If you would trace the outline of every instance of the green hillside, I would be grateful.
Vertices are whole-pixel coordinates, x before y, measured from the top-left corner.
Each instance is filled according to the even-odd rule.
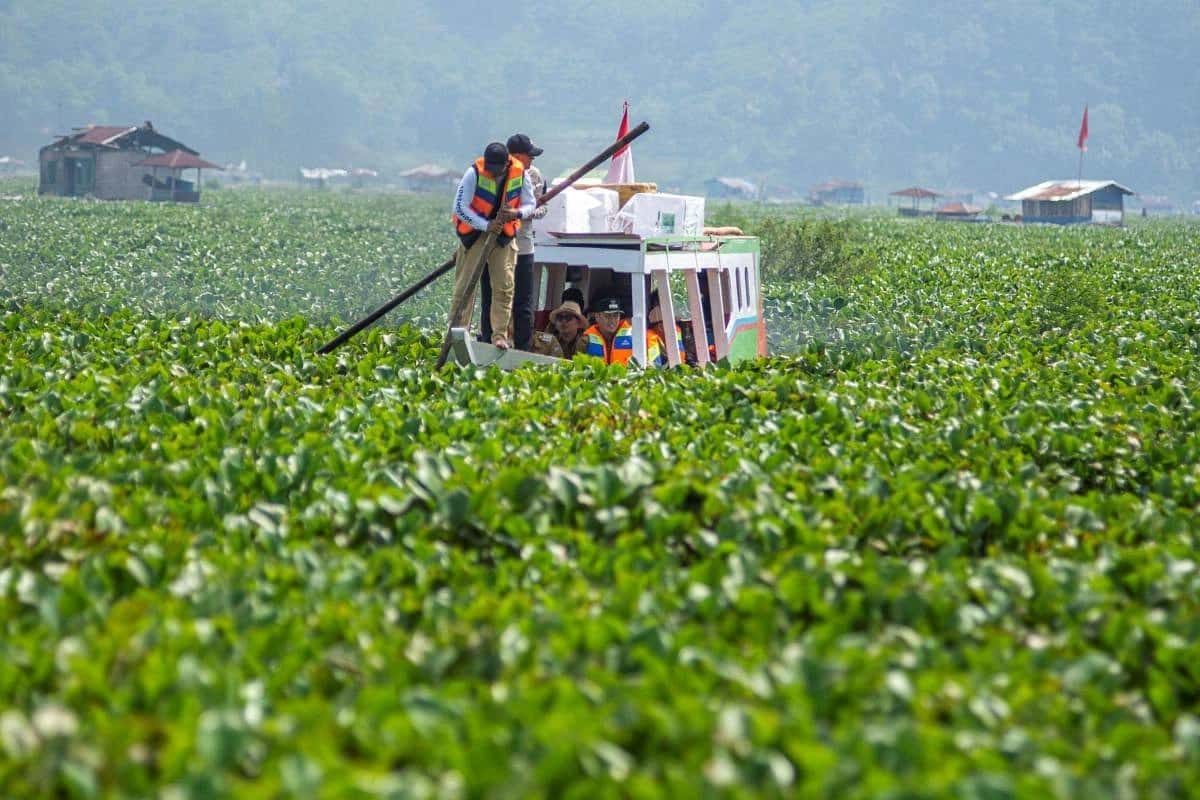
[[[0,149],[31,161],[38,146],[69,127],[94,122],[140,122],[147,118],[219,161],[246,161],[271,175],[292,176],[298,166],[355,164],[392,170],[430,159],[458,166],[488,140],[526,129],[548,145],[547,163],[556,170],[582,159],[613,134],[622,99],[656,127],[635,153],[642,175],[693,190],[712,174],[743,174],[781,194],[833,176],[859,178],[878,191],[915,182],[1007,192],[1046,178],[1075,174],[1074,139],[1083,105],[1090,102],[1092,136],[1086,174],[1117,179],[1144,193],[1171,194],[1182,204],[1200,196],[1200,80],[1194,57],[1200,46],[1200,5],[1178,0],[1137,3],[1098,2],[910,3],[872,0],[853,4],[751,0],[742,4],[563,0],[550,9],[534,5],[502,8],[473,0],[449,4],[235,2],[226,0],[70,4],[59,0],[12,0],[0,6]]]

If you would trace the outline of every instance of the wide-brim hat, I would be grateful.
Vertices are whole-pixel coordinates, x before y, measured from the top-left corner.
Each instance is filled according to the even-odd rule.
[[[582,322],[586,323],[587,319],[583,314],[581,306],[577,303],[573,301],[565,301],[556,309],[552,312],[550,317],[552,321],[561,313],[568,313],[574,316]]]

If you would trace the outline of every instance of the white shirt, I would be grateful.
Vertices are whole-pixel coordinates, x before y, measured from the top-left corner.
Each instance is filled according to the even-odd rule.
[[[474,166],[468,167],[458,185],[453,206],[453,213],[479,231],[485,231],[488,225],[488,220],[476,212],[470,207],[470,203],[474,196],[476,187],[476,174]],[[533,192],[532,181],[525,179],[522,185],[518,210],[519,215],[522,220],[528,220],[532,218],[536,205]]]
[[[533,254],[535,250],[533,237],[534,233],[532,219],[522,224],[515,237],[518,247],[518,254],[523,255]],[[526,183],[531,184],[535,197],[540,197],[545,191],[545,180],[536,166],[531,165],[526,169],[525,176]],[[536,208],[532,218],[540,219],[547,215],[549,207],[544,205]]]

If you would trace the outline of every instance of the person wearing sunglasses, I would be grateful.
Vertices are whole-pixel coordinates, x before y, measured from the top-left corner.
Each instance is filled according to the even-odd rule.
[[[628,365],[633,356],[633,327],[623,310],[619,300],[613,296],[598,301],[593,308],[596,321],[585,333],[587,355],[602,359],[608,364],[617,364]],[[652,365],[659,363],[661,349],[656,337],[647,337],[647,364]]]
[[[534,334],[532,352],[561,358],[570,359],[585,348],[586,339],[582,334],[589,325],[579,304],[571,300],[566,300],[552,313],[550,326],[544,331]]]

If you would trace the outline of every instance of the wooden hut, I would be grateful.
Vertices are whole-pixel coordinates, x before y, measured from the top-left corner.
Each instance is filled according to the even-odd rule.
[[[153,173],[153,167],[144,163],[155,156],[176,152],[198,158],[198,152],[159,132],[147,121],[141,126],[91,126],[74,129],[71,134],[61,136],[39,151],[40,182],[39,194],[63,196],[91,196],[108,200],[146,200],[148,193],[145,178]]]
[[[1169,216],[1175,213],[1174,205],[1169,197],[1161,195],[1139,195],[1141,206],[1141,213],[1143,217],[1156,216]]]
[[[839,180],[833,180],[811,187],[810,192],[810,202],[816,205],[865,205],[865,190],[862,184],[853,181]]]
[[[891,197],[907,198],[911,200],[911,205],[901,205],[899,209],[900,216],[913,217],[933,215],[933,204],[936,199],[942,196],[940,193],[920,187],[913,186],[889,193]],[[920,208],[921,201],[926,199],[930,200],[930,208],[925,211]]]
[[[424,164],[401,172],[398,176],[407,190],[418,193],[437,193],[455,190],[462,175],[451,170],[431,164]]]
[[[983,212],[983,207],[967,203],[956,201],[938,207],[935,212],[936,219],[947,221],[967,221],[972,222],[981,221],[979,215]]]
[[[759,198],[759,189],[753,182],[744,179],[728,177],[715,177],[705,182],[705,193],[706,197],[717,199],[730,199],[753,200]]]
[[[148,168],[152,171],[143,177],[143,182],[147,188],[146,199],[153,201],[198,202],[200,197],[201,177],[203,168],[221,170],[220,166],[204,160],[193,154],[176,149],[170,152],[156,155],[139,162],[134,167]],[[183,178],[183,171],[196,169],[196,179],[194,184]]]
[[[1008,196],[1007,199],[1022,202],[1022,217],[1024,222],[1063,224],[1097,223],[1106,224],[1124,224],[1123,198],[1127,195],[1133,195],[1133,191],[1111,180],[1053,180],[1044,182]]]

